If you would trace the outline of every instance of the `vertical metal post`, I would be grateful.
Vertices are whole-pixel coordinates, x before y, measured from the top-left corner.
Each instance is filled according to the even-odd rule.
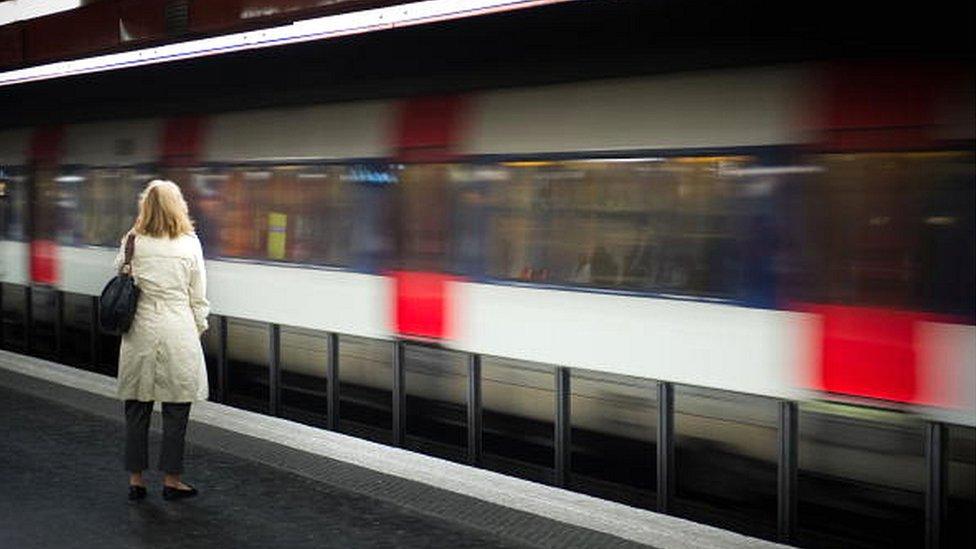
[[[674,489],[674,386],[668,382],[658,382],[658,421],[657,444],[657,511],[663,513],[669,513]]]
[[[0,348],[4,348],[6,345],[6,324],[4,304],[4,284],[0,282]]]
[[[227,388],[228,382],[227,367],[228,329],[228,322],[226,316],[222,315],[218,317],[218,339],[217,362],[217,397],[218,401],[223,403],[227,401]]]
[[[798,452],[798,406],[796,402],[781,401],[779,405],[779,439],[778,450],[777,517],[778,535],[781,542],[790,542],[794,535],[796,528]]]
[[[562,487],[567,485],[571,463],[571,434],[570,405],[571,401],[570,370],[564,367],[558,367],[556,371],[555,382],[556,390],[555,429],[555,484]]]
[[[406,413],[405,398],[405,346],[401,340],[394,341],[393,358],[393,384],[392,391],[393,407],[392,411],[393,415],[393,441],[395,446],[403,446],[404,441]]]
[[[29,285],[25,287],[25,353],[29,355],[32,354],[32,343],[33,315],[33,302],[32,287]]]
[[[338,429],[339,411],[339,338],[338,334],[333,332],[329,334],[329,340],[328,344],[329,354],[329,358],[327,368],[327,429],[334,430]]]
[[[482,456],[482,403],[481,380],[481,355],[471,353],[468,357],[468,377],[467,410],[468,450],[468,463],[472,465],[480,465]]]
[[[55,359],[59,362],[63,360],[63,332],[64,310],[64,295],[60,290],[54,289],[55,309],[54,328],[54,340],[55,338],[54,353]]]
[[[935,549],[942,546],[943,526],[945,521],[947,502],[947,496],[946,492],[948,481],[947,475],[948,471],[947,454],[948,439],[947,428],[943,423],[931,422],[926,425],[926,463],[927,467],[926,488],[926,511],[925,515],[926,547],[930,549]]]
[[[273,323],[269,325],[269,413],[274,416],[280,415],[281,387],[280,346],[280,326]]]
[[[100,334],[99,311],[99,296],[91,296],[90,301],[90,319],[89,342],[90,365],[93,370],[97,370],[99,363],[99,338]]]

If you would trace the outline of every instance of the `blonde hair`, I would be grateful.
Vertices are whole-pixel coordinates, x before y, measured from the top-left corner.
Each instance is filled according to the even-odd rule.
[[[179,188],[174,182],[166,180],[152,180],[146,187],[139,197],[139,208],[138,215],[132,229],[135,233],[150,236],[176,238],[184,234],[191,234],[194,230],[193,223],[188,214],[188,206]]]

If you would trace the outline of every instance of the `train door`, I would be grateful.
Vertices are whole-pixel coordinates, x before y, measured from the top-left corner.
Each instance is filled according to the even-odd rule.
[[[817,166],[803,164],[791,157],[729,171],[736,179],[735,208],[737,231],[740,236],[737,255],[739,259],[735,279],[739,301],[750,306],[769,308],[782,306],[786,295],[791,295],[806,286],[795,278],[796,274],[805,271],[800,266],[804,251],[800,244],[801,236],[797,231],[806,221],[809,201],[804,191],[812,184],[812,178],[823,169]]]

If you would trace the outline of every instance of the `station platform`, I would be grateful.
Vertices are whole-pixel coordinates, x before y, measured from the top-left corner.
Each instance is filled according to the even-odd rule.
[[[159,472],[148,471],[150,497],[140,502],[126,501],[126,476],[121,466],[123,417],[112,378],[0,350],[0,463],[5,479],[0,495],[0,548],[67,547],[509,547],[651,547],[660,548],[779,547],[773,543],[671,517],[287,421],[210,402],[193,406],[188,434],[185,481],[201,489],[198,498],[174,502],[162,500]],[[153,418],[149,463],[155,464],[160,424],[157,410]]]

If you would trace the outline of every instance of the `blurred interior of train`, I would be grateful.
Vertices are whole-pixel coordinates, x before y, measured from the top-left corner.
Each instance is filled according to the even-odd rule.
[[[37,182],[35,237],[68,246],[115,246],[134,218],[137,194],[147,181],[160,177],[182,182],[208,256],[356,269],[369,272],[403,269],[457,273],[476,280],[522,281],[550,285],[733,300],[770,307],[801,301],[900,308],[952,315],[973,322],[973,151],[946,151],[797,155],[783,174],[762,177],[760,154],[599,158],[482,160],[429,164],[263,162],[164,169],[153,166],[67,166],[26,176],[7,168],[3,231],[7,240],[25,240],[28,184]]]

